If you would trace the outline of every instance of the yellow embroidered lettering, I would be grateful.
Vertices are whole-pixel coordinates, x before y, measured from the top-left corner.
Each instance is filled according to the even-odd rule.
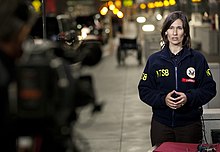
[[[211,76],[211,72],[210,69],[207,69],[206,72],[207,76]]]
[[[147,74],[143,73],[141,79],[145,81],[146,79],[147,81]]]
[[[165,77],[169,76],[169,69],[160,69],[156,71],[157,78],[158,77]]]

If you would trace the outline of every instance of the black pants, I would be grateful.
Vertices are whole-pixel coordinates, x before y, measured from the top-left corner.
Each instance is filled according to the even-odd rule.
[[[182,127],[174,127],[176,128],[169,127],[158,122],[153,119],[152,118],[151,125],[151,142],[152,146],[162,144],[160,143],[167,142],[175,142],[194,143],[201,143],[203,135],[202,134],[202,125],[201,121],[197,121],[192,124]]]

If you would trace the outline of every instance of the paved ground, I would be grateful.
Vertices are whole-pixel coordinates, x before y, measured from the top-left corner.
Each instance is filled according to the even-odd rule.
[[[118,39],[116,38],[109,42],[109,45],[104,46],[105,53],[102,61],[97,66],[90,68],[84,70],[84,73],[88,73],[92,75],[94,80],[97,98],[99,102],[103,101],[105,104],[103,111],[95,116],[91,117],[90,112],[90,108],[89,106],[83,109],[80,113],[80,117],[75,127],[76,135],[80,146],[85,148],[85,152],[144,152],[151,147],[149,139],[149,130],[151,114],[151,108],[140,101],[137,90],[137,86],[144,66],[138,66],[135,54],[128,56],[125,61],[125,66],[118,66],[116,59],[115,50],[117,47]]]

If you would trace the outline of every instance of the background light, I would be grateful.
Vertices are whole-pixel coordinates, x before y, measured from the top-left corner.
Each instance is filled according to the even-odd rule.
[[[124,16],[123,12],[119,11],[117,14],[118,18],[123,18]]]
[[[158,21],[162,20],[162,15],[161,14],[157,14],[156,17],[156,18]]]
[[[146,9],[147,6],[145,5],[147,4],[141,3],[140,6],[141,9]]]
[[[101,16],[102,15],[106,15],[108,11],[108,8],[107,7],[103,7],[100,11]]]
[[[136,21],[139,23],[144,23],[146,20],[146,18],[144,17],[137,17]]]
[[[152,24],[147,24],[142,26],[142,30],[146,32],[151,32],[155,30],[155,26]]]

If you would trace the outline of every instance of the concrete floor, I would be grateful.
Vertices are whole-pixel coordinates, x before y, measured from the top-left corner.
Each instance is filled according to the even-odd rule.
[[[80,112],[79,119],[76,124],[74,130],[76,142],[79,148],[83,149],[82,152],[146,152],[147,149],[151,148],[149,137],[149,131],[151,115],[151,108],[139,100],[137,86],[144,66],[139,66],[134,53],[126,58],[124,66],[118,66],[115,53],[116,51],[118,39],[116,38],[109,41],[109,44],[103,47],[104,52],[104,56],[101,62],[94,67],[84,69],[84,73],[93,75],[97,99],[98,102],[104,102],[104,107],[101,113],[99,113],[94,116],[90,115],[91,108],[90,106],[83,108]]]

